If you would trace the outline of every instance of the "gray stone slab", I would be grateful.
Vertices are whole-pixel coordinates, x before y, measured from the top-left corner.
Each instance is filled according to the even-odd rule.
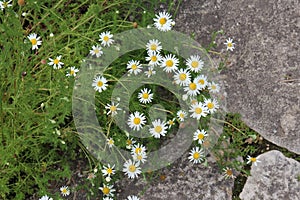
[[[270,151],[263,154],[258,157],[261,162],[256,166],[252,164],[250,174],[252,175],[248,177],[248,178],[241,194],[240,195],[241,200],[254,200],[258,199],[262,200],[266,199],[267,200],[271,199],[300,200],[300,182],[297,177],[300,175],[300,163],[293,159],[288,158],[284,156],[281,152],[277,151]]]
[[[229,111],[241,113],[244,122],[267,139],[278,145],[286,148],[300,155],[300,59],[300,4],[299,0],[220,0],[211,1],[209,0],[184,0],[182,5],[179,10],[178,16],[176,20],[176,30],[190,34],[195,32],[195,39],[202,44],[207,45],[212,31],[223,29],[227,34],[218,41],[219,46],[218,50],[225,49],[223,45],[227,36],[233,38],[237,48],[230,55],[230,66],[221,73],[225,78],[224,82],[227,95],[227,107]]]

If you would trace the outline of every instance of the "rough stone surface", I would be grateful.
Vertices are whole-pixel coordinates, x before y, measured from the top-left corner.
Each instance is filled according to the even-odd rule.
[[[158,172],[153,172],[157,175],[148,183],[141,178],[128,182],[128,179],[123,179],[121,183],[118,183],[118,188],[122,188],[122,191],[119,191],[117,199],[126,199],[127,195],[138,195],[141,200],[188,200],[209,199],[230,200],[232,196],[232,190],[234,182],[232,179],[225,179],[220,171],[218,165],[209,158],[208,166],[206,167],[201,164],[193,164],[187,160],[187,153],[175,164],[169,167],[163,169]],[[165,179],[160,178],[159,174],[164,175]]]
[[[277,151],[270,151],[263,154],[258,157],[261,162],[256,166],[252,164],[251,171],[251,176],[249,176],[241,194],[240,195],[241,200],[272,199],[298,200],[300,200],[300,181],[297,179],[300,174],[300,163],[292,159],[285,157],[281,152]]]
[[[176,20],[176,30],[190,34],[195,33],[195,39],[203,45],[207,45],[212,31],[223,29],[225,34],[218,42],[219,46],[218,50],[225,49],[224,42],[227,37],[233,38],[237,48],[230,55],[230,66],[221,73],[225,78],[224,83],[227,95],[227,105],[228,111],[241,113],[243,121],[267,139],[278,145],[286,148],[298,154],[300,154],[300,68],[300,5],[299,0],[254,0],[250,1],[246,0],[216,0],[212,1],[204,0],[184,0],[179,10],[178,16]]]

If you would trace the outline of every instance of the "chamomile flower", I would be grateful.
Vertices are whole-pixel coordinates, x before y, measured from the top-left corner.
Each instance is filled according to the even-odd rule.
[[[235,177],[232,169],[227,167],[225,168],[223,168],[223,176],[225,179],[230,178],[234,179]]]
[[[147,71],[144,72],[149,79],[151,76],[156,74],[156,72],[153,67],[154,66],[149,66]]]
[[[194,82],[198,83],[198,84],[200,87],[200,89],[204,89],[208,84],[207,79],[207,77],[203,75],[201,75],[197,76],[194,80]]]
[[[127,200],[141,200],[136,196],[131,195],[133,196],[129,196],[128,195]]]
[[[187,95],[191,96],[195,96],[199,94],[201,89],[198,83],[194,80],[194,81],[189,83],[188,85],[184,87],[184,91],[188,92],[187,93]]]
[[[233,51],[235,47],[234,48],[235,44],[234,42],[233,44],[233,40],[230,38],[226,39],[226,42],[223,44],[225,44],[227,48],[227,52],[228,50]]]
[[[108,47],[115,41],[111,38],[113,38],[113,35],[109,32],[111,31],[106,31],[108,32],[104,32],[99,35],[100,39],[99,40],[103,46],[108,46]]]
[[[64,196],[68,196],[70,193],[70,189],[69,191],[68,186],[62,186],[60,189],[62,195]]]
[[[256,166],[258,165],[256,164],[262,161],[259,161],[257,157],[252,157],[248,155],[247,158],[248,162],[247,160],[247,164],[252,163]]]
[[[127,149],[131,149],[133,144],[137,143],[136,142],[133,138],[127,138],[126,143],[126,147]]]
[[[128,120],[128,124],[131,129],[139,131],[146,122],[146,118],[143,113],[140,113],[137,111],[130,115],[130,116]]]
[[[111,166],[110,165],[109,163],[107,166],[103,166],[103,170],[101,170],[104,177],[105,176],[110,176],[114,174],[115,174],[115,170],[114,169],[115,165]]]
[[[146,48],[148,52],[148,55],[150,52],[154,52],[159,53],[162,48],[161,44],[162,43],[155,39],[151,40],[150,39],[146,45]]]
[[[191,105],[189,112],[193,113],[190,115],[192,118],[196,118],[198,120],[202,117],[206,117],[209,111],[207,109],[201,102],[197,102],[197,103]]]
[[[205,98],[204,103],[208,109],[208,110],[211,114],[215,112],[219,107],[218,103],[216,99],[206,99]]]
[[[176,55],[169,54],[162,58],[161,65],[162,68],[163,66],[163,71],[166,71],[168,73],[176,71],[178,68],[179,60],[174,56]]]
[[[3,10],[7,8],[12,6],[11,2],[13,1],[11,0],[8,1],[4,0],[5,1],[0,1],[0,9]]]
[[[188,159],[195,164],[202,162],[203,160],[204,155],[203,154],[203,150],[198,147],[194,147],[190,152],[189,154],[190,156],[189,155]]]
[[[209,82],[211,83],[208,83],[208,88],[210,92],[215,93],[219,92],[220,90],[220,86],[217,84],[213,82]]]
[[[157,29],[161,31],[167,31],[171,30],[173,22],[173,20],[171,18],[170,14],[166,12],[159,12],[159,14],[156,14],[154,20],[154,24]]]
[[[38,45],[39,47],[42,43],[42,42],[41,40],[39,36],[38,38],[36,33],[33,33],[28,36],[27,37],[30,41],[32,45],[32,50],[38,49]]]
[[[170,129],[175,123],[175,118],[174,118],[172,119],[171,119],[167,121],[167,125],[169,125],[168,129]]]
[[[131,152],[132,155],[137,154],[141,154],[146,152],[146,147],[139,143],[138,143],[132,147]]]
[[[151,94],[151,89],[143,88],[145,89],[143,89],[139,92],[138,97],[140,102],[146,104],[152,102],[153,96],[152,92]]]
[[[173,75],[176,84],[180,85],[181,86],[187,86],[191,81],[191,75],[189,71],[187,70],[189,69],[178,69],[180,70],[176,71],[174,77]]]
[[[120,108],[118,108],[119,103],[116,104],[116,106],[114,102],[110,103],[112,104],[108,104],[105,106],[105,110],[106,109],[110,110],[107,112],[107,115],[111,114],[112,116],[116,115],[118,110],[123,110]]]
[[[196,55],[192,55],[191,57],[186,60],[186,64],[189,70],[193,71],[191,72],[196,72],[196,73],[200,71],[203,67],[204,63],[200,58],[200,56]]]
[[[97,58],[101,56],[103,54],[102,47],[101,47],[97,45],[95,46],[96,45],[92,46],[92,50],[91,48],[90,53],[93,57],[95,55]]]
[[[149,130],[150,134],[155,138],[160,138],[161,136],[165,136],[165,135],[167,132],[167,127],[166,123],[160,120],[161,119],[157,119],[152,122],[152,126]]]
[[[128,174],[128,177],[132,179],[136,177],[138,177],[138,176],[141,172],[141,168],[139,167],[139,163],[135,162],[131,160],[129,160],[124,163],[123,173],[124,172],[127,176]]]
[[[104,200],[113,200],[113,199],[109,197],[105,197],[105,198],[102,199]]]
[[[185,111],[181,110],[180,109],[177,113],[177,116],[180,121],[184,121],[185,117],[186,119],[187,113]]]
[[[39,200],[53,200],[53,199],[49,197],[46,195],[42,196]]]
[[[198,140],[198,143],[201,144],[204,142],[205,137],[209,136],[208,135],[205,130],[200,130],[202,131],[198,130],[195,132],[194,132],[193,136],[193,140],[196,140],[194,141]]]
[[[134,73],[132,74],[136,75],[141,72],[141,69],[142,67],[139,61],[132,60],[127,63],[127,68],[130,74]]]
[[[133,154],[132,156],[134,161],[138,162],[138,163],[142,162],[143,163],[146,161],[147,155],[144,151],[143,153]]]
[[[72,76],[76,77],[76,73],[79,72],[78,68],[77,70],[74,66],[70,68],[68,73],[66,75],[67,77]]]
[[[114,196],[113,192],[115,192],[115,188],[114,190],[113,185],[109,185],[103,184],[103,187],[99,187],[99,188],[102,192],[104,196],[109,196],[113,197]]]
[[[158,53],[155,51],[148,51],[148,57],[145,58],[146,61],[149,61],[149,65],[154,66],[155,66],[159,65],[161,60],[162,60],[162,56]]]
[[[108,138],[107,140],[107,144],[111,149],[114,145],[114,141],[113,138]]]
[[[50,62],[48,64],[51,66],[53,66],[53,69],[60,69],[64,64],[65,63],[61,62],[61,55],[57,57],[53,60],[52,58],[49,58]]]
[[[106,90],[108,85],[107,83],[107,79],[105,77],[101,76],[97,76],[93,81],[92,85],[96,91],[100,92],[100,93],[105,90]]]

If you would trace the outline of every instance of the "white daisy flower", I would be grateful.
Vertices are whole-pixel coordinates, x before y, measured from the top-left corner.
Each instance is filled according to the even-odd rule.
[[[114,174],[115,174],[115,170],[114,169],[115,165],[111,166],[110,165],[109,163],[107,166],[103,166],[103,170],[101,170],[104,177],[105,176],[110,176]]]
[[[107,83],[107,79],[105,77],[101,76],[97,76],[93,81],[92,85],[96,91],[100,92],[100,93],[105,90],[106,90],[108,85]]]
[[[131,129],[139,131],[146,122],[146,118],[143,113],[140,113],[137,111],[130,115],[130,116],[128,120],[128,124]]]
[[[208,84],[208,88],[210,92],[215,93],[219,92],[220,90],[220,86],[217,84],[213,82],[209,83]]]
[[[103,46],[109,46],[115,41],[111,38],[113,38],[113,35],[109,32],[111,31],[106,31],[108,32],[104,32],[99,35],[100,39],[99,40]]]
[[[159,40],[154,39],[153,40],[149,40],[147,44],[146,43],[146,48],[149,54],[151,52],[155,52],[159,53],[160,51],[161,50],[162,50],[161,42],[157,41]]]
[[[256,164],[262,161],[258,160],[258,157],[252,157],[248,155],[247,158],[248,162],[247,160],[247,164],[253,163],[256,167],[258,165]]]
[[[129,196],[128,195],[127,200],[141,200],[136,196]]]
[[[120,108],[118,108],[119,103],[116,104],[116,106],[114,102],[111,103],[113,104],[108,104],[105,106],[105,110],[106,109],[110,110],[107,112],[107,115],[111,114],[112,116],[116,115],[118,110],[123,110]]]
[[[191,81],[191,75],[189,71],[187,70],[189,69],[178,69],[180,70],[176,71],[174,77],[173,75],[176,84],[180,85],[181,86],[187,86]]]
[[[69,191],[68,186],[62,186],[60,189],[62,195],[64,196],[68,196],[70,193],[70,189]]]
[[[143,153],[133,154],[132,157],[133,155],[133,160],[139,163],[142,162],[142,163],[146,162],[147,155],[144,151]]]
[[[128,174],[128,177],[132,179],[136,177],[138,177],[138,176],[141,172],[141,168],[139,167],[139,163],[137,163],[131,160],[129,160],[124,163],[123,173],[124,172],[127,176]]]
[[[203,150],[198,147],[194,147],[190,152],[189,154],[190,156],[189,155],[188,159],[195,164],[202,162],[203,160],[204,155]]]
[[[128,62],[127,65],[127,69],[129,69],[129,73],[132,74],[132,72],[135,76],[136,75],[141,72],[141,69],[142,67],[139,61],[132,60]]]
[[[141,154],[146,152],[146,147],[139,143],[138,143],[132,147],[131,152],[132,155],[137,154]]]
[[[191,105],[189,112],[193,113],[190,116],[197,119],[198,120],[202,117],[206,117],[209,111],[207,109],[201,102],[197,102],[197,103]]]
[[[113,192],[117,191],[113,188],[113,185],[109,185],[103,184],[103,187],[99,187],[99,188],[102,192],[104,196],[109,196],[113,197],[114,196]]]
[[[202,131],[198,130],[195,132],[194,133],[193,140],[196,140],[194,141],[198,140],[198,143],[201,144],[205,141],[204,140],[208,135],[205,130],[200,130]]]
[[[175,56],[176,55],[169,54],[162,58],[161,65],[161,67],[165,68],[162,70],[165,71],[168,73],[176,71],[178,67],[179,61]]]
[[[169,125],[168,129],[169,128],[170,129],[175,123],[175,118],[171,119],[167,121],[167,125]]]
[[[196,73],[200,71],[203,67],[204,63],[200,58],[201,57],[197,55],[193,55],[191,56],[186,61],[186,65],[188,66],[188,70],[189,68],[192,72],[196,72]]]
[[[185,111],[181,110],[180,109],[177,113],[177,116],[180,121],[184,121],[185,117],[186,119],[187,113]]]
[[[67,77],[72,76],[76,77],[76,73],[80,71],[77,69],[73,66],[74,67],[71,67],[69,71],[66,75]]]
[[[152,92],[151,94],[151,89],[143,88],[145,89],[142,89],[138,95],[139,101],[142,103],[146,104],[152,102],[153,96]]]
[[[201,89],[198,83],[194,81],[189,83],[185,88],[184,86],[184,91],[188,92],[187,93],[187,95],[191,96],[195,96],[199,94]]]
[[[153,67],[154,66],[149,66],[147,71],[144,72],[149,79],[151,76],[156,74],[156,72]]]
[[[194,80],[194,82],[198,83],[198,85],[199,85],[201,90],[205,88],[208,84],[207,79],[207,77],[203,75],[201,75],[197,76]]]
[[[49,197],[46,195],[42,196],[39,200],[53,200],[53,199]]]
[[[64,63],[60,61],[61,59],[61,55],[57,57],[53,60],[52,58],[49,58],[50,62],[48,64],[51,66],[53,66],[53,69],[60,69]]]
[[[151,135],[155,138],[160,138],[161,136],[165,136],[165,135],[167,132],[167,127],[166,123],[160,120],[161,119],[157,119],[152,122],[153,127],[150,128],[149,131]]]
[[[167,31],[171,30],[173,22],[173,20],[171,18],[170,14],[166,12],[159,12],[159,14],[156,14],[154,20],[154,24],[157,29],[161,31]]]
[[[113,199],[109,197],[105,197],[105,198],[102,199],[104,200],[113,200]]]
[[[4,1],[0,1],[0,8],[2,11],[7,8],[12,6],[11,2],[13,1],[11,0],[7,1],[5,0]]]
[[[225,44],[227,48],[227,52],[228,50],[233,51],[235,47],[235,43],[232,42],[234,41],[230,38],[226,39],[226,42],[223,44]]]
[[[95,55],[97,58],[101,56],[103,54],[102,47],[101,47],[97,45],[96,46],[92,46],[92,50],[91,48],[90,53],[93,57]]]
[[[133,138],[127,138],[126,143],[126,147],[127,149],[131,149],[133,144],[137,143],[136,142]]]
[[[223,176],[225,179],[230,178],[235,179],[233,178],[237,178],[234,176],[233,170],[231,168],[225,167],[227,168],[223,168],[222,172],[223,170]]]
[[[155,51],[148,51],[148,57],[144,58],[147,60],[145,61],[149,61],[149,65],[154,66],[155,66],[159,65],[161,60],[162,60],[162,56],[158,53]]]
[[[205,98],[204,103],[208,109],[208,110],[211,114],[215,112],[216,112],[216,111],[219,107],[217,100],[213,99],[214,100],[210,99],[206,99]]]
[[[42,42],[41,40],[39,36],[38,38],[36,33],[33,33],[28,36],[27,37],[30,41],[32,45],[32,50],[38,49],[38,45],[39,47],[42,43]]]
[[[107,145],[110,147],[108,148],[112,148],[114,146],[114,142],[113,138],[108,138],[107,141]]]

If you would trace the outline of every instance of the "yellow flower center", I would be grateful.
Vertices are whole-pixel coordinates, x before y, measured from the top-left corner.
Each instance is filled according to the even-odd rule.
[[[216,88],[216,85],[212,85],[211,88],[213,90],[217,89]]]
[[[155,44],[151,44],[150,48],[152,51],[156,51],[157,49],[157,45]]]
[[[110,109],[112,112],[116,111],[117,109],[117,107],[115,106],[111,106]]]
[[[104,195],[105,194],[106,195],[110,193],[110,189],[108,187],[104,187],[102,191]]]
[[[65,193],[63,194],[67,193],[67,189],[65,188],[63,188],[62,191],[62,193]]]
[[[136,155],[137,154],[142,152],[142,149],[139,147],[138,146],[135,150]]]
[[[73,75],[75,74],[75,71],[74,70],[70,70],[70,74]]]
[[[196,160],[200,158],[200,154],[197,152],[196,151],[193,155],[193,158]]]
[[[201,78],[198,82],[199,84],[204,85],[205,83],[206,82],[202,79]]]
[[[103,86],[103,82],[102,81],[98,81],[97,85],[98,87],[102,87]]]
[[[133,122],[135,125],[139,125],[141,120],[140,119],[140,118],[135,117],[133,121]]]
[[[59,63],[59,59],[56,58],[53,62],[54,64],[58,64]]]
[[[169,123],[169,125],[174,125],[174,124],[173,120],[170,120]]]
[[[157,60],[157,56],[152,56],[151,59],[152,62],[156,62]]]
[[[166,24],[167,20],[166,18],[160,18],[159,21],[160,24],[162,25]]]
[[[200,133],[199,135],[198,133],[198,138],[199,140],[203,140],[204,136],[204,134]]]
[[[249,159],[252,161],[250,162],[256,162],[257,159],[253,157]]]
[[[179,116],[181,117],[179,118],[184,118],[184,114],[182,113],[181,112]]]
[[[171,60],[167,60],[166,63],[167,68],[168,67],[172,67],[173,65],[173,61]]]
[[[129,145],[133,144],[132,143],[132,140],[128,139],[127,141],[126,139],[126,144]]]
[[[37,40],[36,39],[32,39],[30,40],[32,44],[32,45],[36,45],[37,44]]]
[[[208,102],[210,103],[207,103],[207,107],[210,109],[213,109],[214,108],[214,104],[212,102]]]
[[[199,107],[198,106],[195,110],[196,115],[197,114],[201,114],[202,113],[202,109]]]
[[[233,173],[231,169],[227,169],[226,172],[226,173],[228,176],[232,176],[233,174]]]
[[[162,127],[160,126],[156,126],[154,130],[158,133],[160,133],[162,131]]]
[[[94,49],[94,53],[97,54],[100,52],[99,49]]]
[[[138,69],[137,68],[137,65],[135,64],[134,64],[130,67],[134,70]]]
[[[186,80],[187,75],[183,73],[182,72],[179,76],[179,79],[182,81]]]
[[[8,6],[8,2],[3,2],[2,6],[5,8]]]
[[[230,41],[227,45],[228,47],[232,47],[233,45]]]
[[[190,82],[189,87],[191,90],[196,90],[197,86],[195,83],[191,83]]]
[[[106,43],[109,39],[109,37],[108,36],[104,36],[103,39]]]
[[[137,160],[142,160],[143,156],[142,158],[142,155],[138,154],[140,155],[137,155]]]
[[[192,60],[191,65],[193,68],[197,68],[199,65],[198,61],[193,61]]]
[[[142,97],[144,98],[142,99],[148,99],[149,98],[149,94],[147,93],[143,93]]]
[[[111,139],[107,142],[112,145],[113,143],[114,145],[114,141]]]
[[[130,172],[135,172],[136,171],[136,167],[134,165],[130,165],[128,169],[129,169]]]
[[[108,174],[112,174],[113,170],[110,168],[109,168],[106,170]]]

